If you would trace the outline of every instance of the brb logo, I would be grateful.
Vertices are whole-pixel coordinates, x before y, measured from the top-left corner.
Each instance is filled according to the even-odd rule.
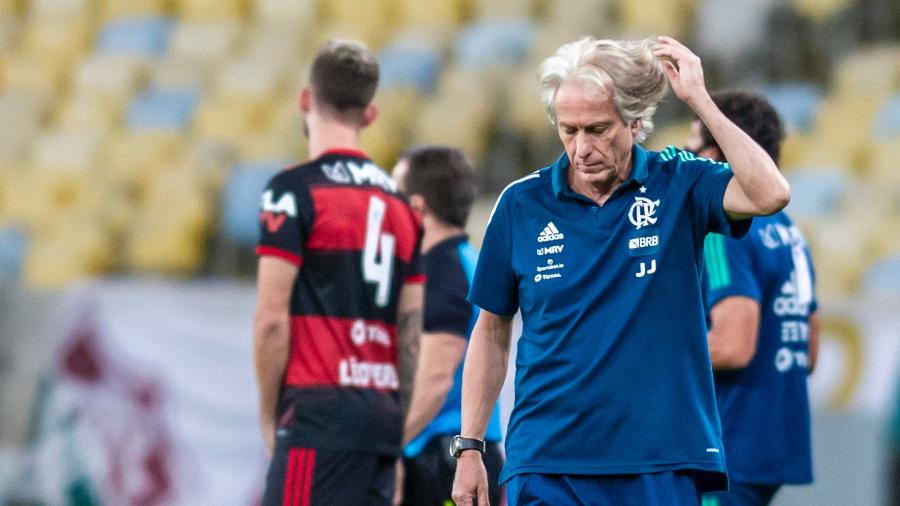
[[[660,203],[659,199],[653,201],[644,197],[635,197],[635,202],[632,204],[628,214],[629,219],[636,229],[640,229],[645,226],[655,224],[659,218],[654,217],[657,207]]]

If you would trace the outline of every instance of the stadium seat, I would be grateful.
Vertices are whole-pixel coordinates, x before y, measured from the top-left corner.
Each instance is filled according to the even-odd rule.
[[[662,126],[657,125],[646,141],[647,147],[654,150],[660,151],[671,145],[679,147],[683,146],[689,137],[691,130],[691,121],[681,121],[681,122],[666,124]]]
[[[318,20],[317,6],[315,0],[257,0],[254,4],[254,14],[257,21],[264,25],[289,28],[301,33],[315,28]]]
[[[900,187],[900,167],[898,167],[898,160],[900,160],[900,133],[892,138],[882,139],[878,139],[872,143],[870,152],[869,165],[865,173],[870,178],[874,181],[895,188]]]
[[[182,19],[195,20],[224,19],[232,19],[239,20],[245,18],[249,12],[250,0],[175,0],[176,11]]]
[[[610,33],[614,25],[613,8],[616,0],[569,0],[545,2],[547,13],[545,26],[553,30],[561,28],[567,33],[565,39],[556,44],[555,47],[584,35]],[[550,55],[541,53],[541,57]]]
[[[488,66],[508,66],[523,62],[529,54],[535,31],[530,21],[517,21],[501,22],[484,22],[471,25],[461,30],[457,38],[455,52],[457,64],[463,68],[480,68]]]
[[[279,73],[283,76],[293,76],[303,64],[311,59],[313,37],[312,32],[305,32],[294,27],[282,24],[258,24],[247,31],[243,46],[239,52],[233,55],[238,59],[246,61],[257,61],[279,69]]]
[[[387,46],[379,55],[380,73],[380,87],[385,88],[411,88],[422,94],[427,94],[433,91],[441,68],[441,55],[438,48],[430,46],[422,41],[398,41]]]
[[[877,99],[896,93],[900,77],[900,44],[894,43],[864,47],[847,54],[837,63],[832,71],[834,93],[839,94],[860,94],[860,90],[865,90],[865,94],[872,99]]]
[[[194,111],[200,99],[200,91],[196,89],[168,89],[152,88],[146,90],[136,97],[129,106],[126,117],[126,126],[133,130],[155,130],[182,131],[188,129],[192,120]]]
[[[259,233],[258,217],[261,195],[269,180],[280,171],[295,162],[288,160],[272,160],[268,162],[239,163],[230,170],[221,198],[220,210],[222,231],[226,239],[233,244],[245,246],[255,246]]]
[[[54,227],[37,234],[30,234],[25,265],[25,279],[27,286],[41,289],[60,288],[77,280],[95,277],[108,271],[113,262],[113,254],[116,250],[100,219],[89,213],[71,213],[60,217]]]
[[[13,49],[13,47],[17,44],[19,35],[23,30],[23,23],[21,18],[11,15],[0,16],[0,54],[3,54]]]
[[[45,122],[52,103],[51,96],[40,92],[25,90],[2,90],[0,94],[0,129],[3,133],[0,137],[0,165],[8,166],[24,159],[25,150],[30,144],[35,135]]]
[[[10,226],[0,226],[0,280],[16,280],[20,278],[27,241],[27,237],[23,230]]]
[[[190,170],[197,175],[205,190],[212,194],[218,195],[224,185],[228,172],[238,158],[237,149],[231,144],[207,140],[196,140],[188,147],[185,155],[182,159],[182,165],[185,169]]]
[[[261,59],[242,58],[226,62],[222,67],[213,84],[213,93],[224,98],[232,97],[244,100],[251,99],[265,100],[275,98],[279,90],[286,80],[285,69],[277,64]]]
[[[54,124],[61,129],[75,131],[97,131],[106,133],[111,132],[119,125],[123,104],[116,100],[89,93],[82,92],[75,95],[63,102],[56,116]]]
[[[408,147],[410,129],[417,116],[419,109],[428,100],[410,88],[381,88],[375,98],[375,102],[379,110],[379,116],[376,121],[363,131],[361,141],[362,148],[377,164],[387,169],[393,165],[400,151]]]
[[[152,63],[149,68],[149,87],[164,89],[205,89],[215,65],[208,60],[199,58],[189,58],[170,56],[160,61]]]
[[[82,21],[88,20],[93,14],[93,6],[91,0],[31,0],[29,3],[29,15],[31,19],[48,19],[67,20],[71,22]]]
[[[392,8],[394,3],[377,0],[331,0],[322,4],[324,19],[330,26],[313,42],[316,46],[324,40],[334,37],[350,38],[362,41],[374,50],[378,50],[392,30],[396,16]]]
[[[805,164],[835,164],[859,171],[863,170],[868,164],[868,158],[872,155],[869,147],[873,119],[883,97],[876,94],[866,94],[845,92],[830,95],[823,103],[815,119],[813,132],[816,149],[810,152]],[[848,128],[848,121],[852,121],[854,128]]]
[[[846,170],[839,167],[805,167],[793,170],[787,175],[792,191],[792,197],[788,209],[792,216],[814,218],[839,215],[846,192],[851,183],[851,179]]]
[[[249,132],[268,129],[272,105],[271,101],[251,98],[216,96],[210,96],[203,99],[194,117],[193,126],[194,133],[203,139],[218,140],[238,144]]]
[[[74,88],[76,92],[93,93],[109,98],[128,100],[141,82],[144,75],[144,67],[139,60],[127,56],[115,55],[98,55],[94,54],[85,58],[74,72]]]
[[[796,216],[788,207],[788,212],[794,217],[810,244],[815,264],[817,290],[819,299],[832,300],[843,295],[856,292],[859,287],[860,281],[865,264],[867,239],[872,229],[839,216],[806,218]]]
[[[205,20],[189,21],[181,20],[175,26],[170,40],[168,54],[170,58],[185,59],[197,61],[206,60],[216,62],[223,60],[233,51],[239,39],[241,32],[241,27],[237,22],[228,20]]]
[[[170,0],[98,0],[100,16],[106,20],[117,18],[160,16],[170,14],[169,9]]]
[[[397,18],[401,27],[425,30],[432,33],[436,32],[442,35],[447,35],[462,23],[467,16],[467,0],[433,0],[425,3],[419,0],[397,0]]]
[[[14,51],[0,56],[0,79],[2,79],[2,88],[6,90],[16,90],[37,92],[52,95],[59,91],[64,84],[65,70],[64,62],[60,59],[41,58],[35,53]]]
[[[811,128],[813,120],[824,97],[823,91],[816,84],[809,82],[785,82],[766,85],[760,90],[780,115],[785,125],[789,131],[806,131]]]
[[[666,34],[682,41],[688,32],[694,9],[694,0],[617,0],[617,7],[621,28],[628,38],[639,38]]]
[[[21,0],[0,0],[0,13],[4,16],[15,16],[23,14],[22,4]]]
[[[169,40],[169,36],[175,22],[165,17],[135,17],[133,18],[116,18],[109,21],[101,28],[97,41],[97,49],[100,54],[107,55],[122,55],[140,58],[157,58],[165,55]]]
[[[853,5],[853,0],[793,0],[792,2],[795,9],[803,16],[809,18],[815,22],[820,23],[839,14]]]
[[[91,22],[86,20],[68,20],[64,18],[47,18],[33,20],[27,24],[22,33],[21,47],[26,51],[43,59],[49,59],[63,63],[67,68],[76,58],[81,57],[92,41],[94,32]]]
[[[184,135],[175,131],[143,130],[124,130],[107,142],[103,160],[103,166],[110,180],[121,187],[123,192],[131,199],[138,202],[142,201],[149,186],[160,173],[172,168],[183,153],[185,140]]]
[[[880,140],[896,139],[900,138],[900,91],[898,91],[880,107],[875,117],[873,124],[872,134],[875,139]],[[900,88],[900,80],[898,80],[898,88]]]
[[[535,0],[474,0],[474,18],[480,21],[491,20],[528,20],[534,18],[537,5]]]
[[[86,171],[96,167],[100,154],[102,139],[99,133],[94,131],[52,129],[43,131],[39,137],[35,140],[30,157],[31,164],[40,169]]]

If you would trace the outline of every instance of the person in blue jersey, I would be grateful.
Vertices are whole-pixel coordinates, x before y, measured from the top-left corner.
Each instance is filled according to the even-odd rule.
[[[705,261],[702,279],[709,326],[708,339],[730,483],[729,492],[706,495],[705,505],[754,506],[768,504],[783,484],[809,484],[812,480],[810,413],[807,389],[807,376],[815,367],[819,337],[819,328],[812,261],[804,238],[785,211],[755,220],[747,236],[739,240],[712,233],[706,238],[704,252]],[[743,91],[716,93],[712,99],[726,116],[759,143],[777,163],[784,134],[778,113],[763,97]],[[697,155],[720,161],[725,157],[715,140],[703,124],[697,120],[692,126],[692,135],[686,146]]]
[[[408,196],[410,203],[422,216],[424,232],[422,247],[426,285],[423,328],[412,397],[404,428],[404,455],[405,475],[402,504],[413,506],[444,506],[450,497],[456,461],[449,453],[451,437],[460,432],[460,415],[462,364],[470,333],[478,311],[466,298],[478,255],[464,231],[475,195],[474,176],[471,165],[459,150],[441,146],[422,146],[402,154],[393,172],[399,188]],[[499,504],[503,493],[498,481],[503,462],[498,410],[494,409],[487,427],[484,461],[490,481],[488,494],[493,504]]]
[[[736,236],[746,233],[753,216],[773,214],[790,201],[790,187],[767,152],[719,111],[706,90],[700,60],[687,47],[668,37],[633,41],[599,40],[589,37],[564,45],[540,65],[541,96],[565,151],[553,164],[510,184],[499,197],[487,227],[468,299],[481,309],[470,339],[463,376],[462,429],[455,445],[458,462],[452,498],[459,504],[488,504],[486,475],[479,448],[507,370],[512,316],[520,309],[523,324],[516,359],[515,401],[506,436],[506,461],[500,480],[506,484],[509,504],[698,505],[703,492],[725,489],[727,482],[720,424],[716,408],[700,285],[704,237],[711,231]],[[666,94],[667,83],[708,127],[730,164],[701,159],[671,146],[660,153],[646,150],[638,144],[651,132],[656,105]]]

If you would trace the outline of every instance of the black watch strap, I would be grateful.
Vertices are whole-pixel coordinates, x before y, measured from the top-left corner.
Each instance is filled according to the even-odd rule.
[[[459,458],[463,451],[470,450],[477,450],[483,455],[486,449],[486,444],[483,440],[471,438],[464,438],[458,435],[457,435],[452,438],[450,449],[450,453],[454,458]]]

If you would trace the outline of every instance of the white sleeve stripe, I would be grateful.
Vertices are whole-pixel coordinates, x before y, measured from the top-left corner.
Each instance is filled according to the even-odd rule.
[[[519,183],[535,178],[540,177],[539,171],[534,172],[510,183],[501,191],[496,200],[491,212],[488,221],[489,225],[498,206],[500,201],[507,190],[513,186]]]

